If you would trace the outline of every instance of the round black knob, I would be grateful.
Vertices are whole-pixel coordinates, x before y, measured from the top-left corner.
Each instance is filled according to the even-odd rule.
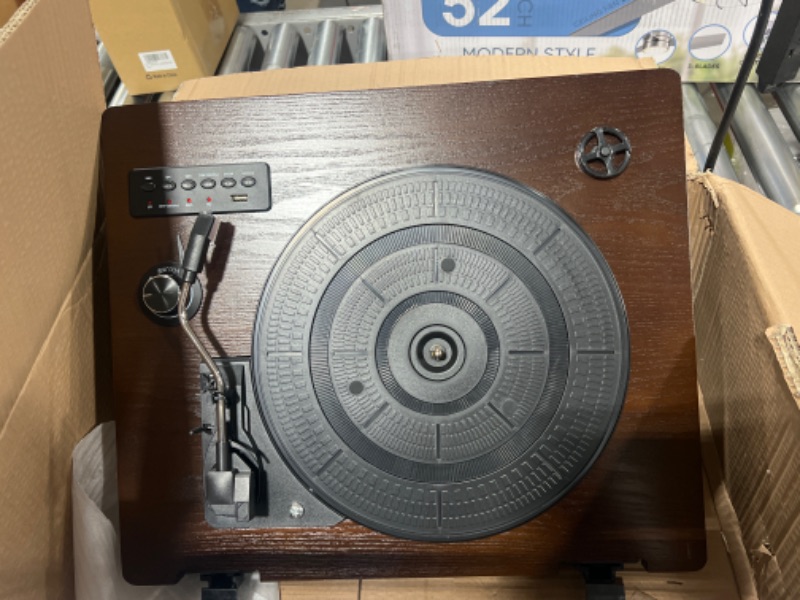
[[[180,287],[177,281],[171,276],[167,274],[157,274],[149,278],[145,283],[142,290],[142,299],[144,304],[154,315],[161,316],[167,315],[176,312],[180,295]]]
[[[576,152],[576,160],[580,168],[588,175],[597,179],[611,179],[618,176],[624,172],[630,164],[632,155],[632,149],[630,141],[621,130],[611,127],[596,127],[583,137]]]
[[[144,314],[152,321],[160,325],[169,326],[179,326],[178,307],[180,296],[181,266],[176,263],[163,263],[151,269],[141,278],[137,294],[140,307]],[[190,320],[196,315],[202,302],[203,292],[200,282],[196,280],[190,290],[187,302],[187,316]]]

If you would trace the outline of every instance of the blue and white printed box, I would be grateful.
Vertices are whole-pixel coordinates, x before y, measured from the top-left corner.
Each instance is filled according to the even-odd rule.
[[[383,0],[390,60],[436,56],[473,55],[607,56],[652,57],[659,65],[679,71],[685,81],[706,81],[725,82],[734,80],[751,39],[760,4],[760,0]],[[777,1],[773,20],[781,3]]]

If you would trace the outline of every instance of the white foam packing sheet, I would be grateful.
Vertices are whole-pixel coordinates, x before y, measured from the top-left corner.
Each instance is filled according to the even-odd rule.
[[[175,586],[134,586],[126,582],[122,576],[118,529],[118,507],[115,423],[105,423],[96,427],[77,445],[73,453],[73,480],[72,485],[75,573],[75,593],[77,600],[198,600],[205,585],[198,575],[187,575]],[[278,583],[261,583],[257,573],[245,575],[238,591],[239,600],[281,600]]]

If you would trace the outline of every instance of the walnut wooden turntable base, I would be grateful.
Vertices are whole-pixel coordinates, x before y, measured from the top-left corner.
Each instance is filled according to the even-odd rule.
[[[280,586],[282,600],[316,600],[323,596],[328,600],[398,600],[408,598],[423,598],[427,600],[483,600],[490,597],[496,600],[584,600],[586,596],[585,583],[576,569],[564,569],[556,575],[541,578],[519,577],[473,577],[430,579],[329,580],[309,582],[282,582]],[[736,544],[745,552],[738,523],[729,506],[723,505],[724,517],[718,516],[715,499],[724,487],[709,426],[704,427],[701,420],[703,440],[703,459],[707,474],[704,478],[704,497],[708,559],[702,570],[691,572],[656,573],[646,571],[639,565],[626,565],[624,571],[618,572],[629,595],[638,593],[654,600],[704,600],[715,597],[736,600],[740,599],[740,577],[752,579],[752,575],[744,572],[750,568],[747,561],[737,565],[731,556]]]
[[[264,579],[431,577],[470,575],[535,575],[577,562],[645,562],[648,569],[662,571],[698,569],[705,562],[705,550],[689,268],[680,83],[675,73],[659,71],[346,93],[138,106],[111,110],[105,116],[102,138],[104,192],[108,222],[114,392],[118,433],[122,559],[126,578],[137,585],[173,582],[184,572],[261,571]],[[625,300],[631,335],[631,373],[626,403],[614,435],[595,466],[569,495],[541,516],[509,532],[476,541],[441,544],[399,540],[348,521],[327,529],[213,530],[203,518],[201,440],[186,433],[199,425],[198,357],[178,329],[155,326],[143,315],[135,298],[141,276],[156,263],[176,259],[175,236],[188,234],[192,218],[132,219],[128,212],[128,176],[131,169],[152,166],[236,163],[266,161],[272,170],[274,208],[268,213],[226,215],[203,282],[208,293],[195,324],[217,356],[250,356],[253,318],[270,266],[289,238],[315,210],[346,189],[388,171],[431,164],[452,164],[494,171],[541,191],[568,212],[597,244],[611,267]],[[633,156],[629,170],[615,179],[600,181],[585,175],[575,164],[575,148],[587,132],[601,124],[622,129],[632,142]]]

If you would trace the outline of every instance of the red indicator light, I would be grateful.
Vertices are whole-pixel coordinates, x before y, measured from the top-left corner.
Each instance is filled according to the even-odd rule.
[[[171,199],[167,199],[166,204],[168,205],[172,205],[172,201]]]
[[[212,202],[212,198],[210,197],[207,198],[207,203],[211,203]]]
[[[190,198],[187,199],[187,204],[192,204],[192,199]]]

